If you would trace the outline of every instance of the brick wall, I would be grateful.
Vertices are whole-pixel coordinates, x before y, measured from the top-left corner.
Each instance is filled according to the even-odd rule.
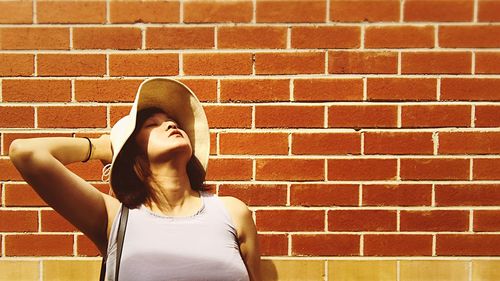
[[[288,1],[266,0],[228,1],[0,1],[0,196],[0,280],[97,280],[100,266],[99,252],[91,241],[45,203],[21,178],[7,156],[13,139],[49,136],[96,136],[109,132],[114,123],[128,112],[139,84],[147,77],[175,77],[192,88],[204,105],[211,131],[211,151],[207,179],[218,194],[236,196],[250,205],[259,234],[264,280],[499,280],[500,258],[500,130],[500,0],[330,0]],[[105,193],[110,188],[100,180],[102,166],[98,160],[66,166]]]

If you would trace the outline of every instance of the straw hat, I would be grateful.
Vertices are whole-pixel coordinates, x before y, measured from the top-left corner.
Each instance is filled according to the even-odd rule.
[[[180,128],[186,132],[189,137],[195,157],[199,160],[206,174],[210,145],[210,139],[208,123],[204,110],[200,102],[192,90],[179,81],[169,78],[148,78],[141,83],[138,90],[132,107],[129,114],[125,116],[115,123],[111,130],[110,137],[113,153],[113,157],[108,170],[103,172],[103,176],[108,175],[111,186],[113,186],[113,177],[119,169],[114,165],[121,152],[124,145],[135,130],[136,126],[137,115],[140,110],[150,107],[157,107],[163,110],[176,121]]]

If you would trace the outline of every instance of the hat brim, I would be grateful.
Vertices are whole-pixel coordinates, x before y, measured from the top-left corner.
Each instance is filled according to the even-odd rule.
[[[132,107],[129,114],[120,119],[113,127],[110,134],[110,137],[113,149],[113,157],[111,165],[110,183],[113,187],[113,179],[114,171],[118,170],[115,166],[116,160],[121,154],[123,146],[128,140],[136,128],[137,115],[140,110],[152,107],[157,107],[163,110],[176,121],[179,126],[184,130],[189,137],[193,150],[193,154],[196,156],[206,172],[208,163],[208,159],[210,148],[210,139],[208,123],[204,110],[200,102],[192,90],[184,84],[179,81],[168,78],[150,78],[143,81],[140,85]]]

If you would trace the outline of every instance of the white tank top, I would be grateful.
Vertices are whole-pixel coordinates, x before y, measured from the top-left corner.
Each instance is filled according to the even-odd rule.
[[[238,280],[249,281],[247,269],[240,253],[236,230],[231,218],[219,197],[207,192],[200,192],[203,204],[199,211],[192,216],[174,217],[154,213],[143,205],[135,209],[130,209],[125,234],[119,271],[119,281],[166,281],[170,280],[181,281],[199,281],[203,280],[212,281]],[[115,281],[115,266],[117,247],[117,233],[121,212],[119,211],[113,222],[107,248],[106,275],[106,280]]]

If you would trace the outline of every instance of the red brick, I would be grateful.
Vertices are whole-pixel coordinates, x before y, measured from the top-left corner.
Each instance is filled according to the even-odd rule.
[[[186,79],[177,79],[191,89],[197,97],[199,101],[204,102],[216,102],[218,98],[217,97],[217,79],[205,79],[207,78],[199,79]]]
[[[355,159],[328,159],[328,180],[395,180],[397,172],[397,159],[361,159],[357,158]]]
[[[102,102],[113,102],[117,101],[124,102],[133,102],[138,88],[142,80],[107,79],[105,80],[98,79],[100,80],[75,80],[75,100],[81,102],[87,102],[91,101]]]
[[[483,235],[479,234],[436,234],[436,255],[443,256],[496,256],[500,255],[500,235],[496,234]]]
[[[247,154],[252,155],[262,155],[267,154],[284,155],[288,155],[288,134],[284,133],[226,133],[222,132],[219,134],[220,150],[219,154],[232,154],[243,155]]]
[[[364,237],[364,256],[432,256],[432,235],[418,235],[396,234],[366,234]]]
[[[292,184],[290,190],[290,205],[294,206],[358,206],[359,186],[354,184]]]
[[[356,26],[293,26],[291,32],[291,48],[304,48],[308,49],[315,48],[360,48],[360,34],[361,36],[360,28]]]
[[[443,78],[441,81],[441,100],[455,100],[472,101],[476,100],[481,101],[500,101],[500,96],[497,91],[500,87],[500,79],[490,78],[483,78],[479,79],[471,78],[470,79],[464,78]]]
[[[17,235],[5,235],[5,255],[8,256],[73,256],[73,235],[36,234],[33,235],[29,234],[22,234]]]
[[[179,62],[177,54],[154,54],[150,53],[148,54],[113,54],[109,55],[109,71],[111,76],[161,76],[178,75],[179,71]]]
[[[307,180],[324,180],[324,161],[321,159],[295,159],[291,158],[271,159],[260,159],[256,159],[256,180],[292,180],[296,181]]]
[[[328,210],[328,230],[331,231],[396,231],[397,213],[395,210]]]
[[[4,210],[0,210],[0,231],[5,232],[38,232],[38,213],[35,211],[22,211]]]
[[[184,74],[189,75],[230,75],[243,74],[247,75],[252,73],[252,54],[248,53],[214,53],[194,54],[190,53],[188,54],[183,54],[183,66]]]
[[[398,56],[396,52],[356,51],[329,51],[328,64],[328,73],[351,74],[396,74],[398,71]]]
[[[478,3],[478,21],[481,22],[485,22],[500,21],[500,3],[496,0],[479,0]]]
[[[106,72],[106,56],[103,54],[38,54],[37,58],[38,62],[37,68],[39,76],[103,76]]]
[[[475,108],[475,127],[500,127],[500,106],[490,105],[476,105]]]
[[[480,231],[500,231],[500,210],[474,210],[473,213],[473,231],[477,232]]]
[[[326,1],[318,0],[303,1],[299,0],[278,1],[272,0],[256,0],[256,23],[279,22],[297,23],[301,22],[305,23],[320,22],[326,22]]]
[[[349,0],[330,0],[330,20],[336,22],[376,22],[380,21],[384,22],[391,21],[399,21],[400,17],[400,1],[396,0],[359,0],[355,1]]]
[[[37,0],[36,3],[37,23],[99,23],[103,24],[106,23],[106,2],[102,1],[53,1]]]
[[[324,223],[325,219],[325,212],[322,210],[256,210],[256,226],[259,231],[323,231],[325,227]],[[286,219],[288,218],[294,218],[292,219]]]
[[[323,127],[324,121],[324,107],[316,106],[275,106],[271,105],[267,106],[265,105],[261,106],[257,105],[255,108],[255,126],[259,128],[277,127],[298,128],[300,127],[305,128]]]
[[[41,232],[78,232],[79,230],[72,224],[67,220],[60,214],[53,210],[41,210]]]
[[[231,127],[238,128],[250,128],[252,123],[252,108],[249,106],[205,106],[204,109],[208,120],[208,124],[210,128],[227,128]]]
[[[409,26],[401,25],[399,26],[367,26],[365,32],[365,48],[434,48],[434,26]]]
[[[418,0],[406,0],[404,7],[404,21],[409,22],[429,21],[436,22],[458,22],[471,21],[473,20],[474,6],[474,0],[458,0],[450,1],[428,0],[424,1]]]
[[[28,54],[0,54],[0,61],[3,61],[0,65],[0,76],[32,76],[34,72],[34,55]],[[4,80],[4,82],[8,80]]]
[[[292,256],[358,256],[360,249],[360,235],[342,234],[291,234],[292,244]]]
[[[247,101],[251,102],[272,101],[289,101],[290,99],[289,79],[250,79],[236,79],[220,80],[220,101],[224,102],[231,101]]]
[[[284,184],[220,184],[219,189],[218,196],[231,196],[236,197],[244,202],[248,205],[253,206],[266,206],[270,205],[279,206],[285,206],[287,201],[287,186]]]
[[[444,210],[422,211],[410,211],[402,210],[400,214],[400,230],[403,231],[467,231],[469,228],[469,210]]]
[[[475,52],[475,73],[478,74],[499,74],[500,72],[500,52]]]
[[[495,180],[500,179],[500,159],[490,158],[492,159],[479,159],[475,158],[477,159],[473,159],[473,180]]]
[[[0,171],[2,171],[2,173],[0,173],[0,180],[4,181],[13,180],[23,180],[23,178],[19,172],[10,160],[11,159],[0,159]]]
[[[101,255],[101,254],[95,244],[85,235],[77,235],[76,248],[77,252],[77,256],[85,256],[96,257]]]
[[[132,1],[110,1],[109,5],[110,13],[110,22],[113,23],[178,23],[180,18],[180,4],[178,0],[174,1]]]
[[[401,73],[406,74],[471,74],[471,68],[472,60],[470,52],[403,52],[401,59]]]
[[[286,234],[259,234],[258,236],[260,252],[261,252],[262,256],[276,256],[280,255],[283,256],[287,256],[288,250],[288,239]]]
[[[496,48],[500,47],[500,26],[492,25],[468,25],[470,26],[461,25],[459,26],[439,26],[438,32],[439,46],[443,48]]]
[[[19,207],[23,206],[30,207],[44,207],[48,206],[46,202],[38,195],[30,185],[26,184],[5,184],[5,205],[8,207]]]
[[[0,106],[0,127],[5,128],[34,128],[34,108],[29,106]]]
[[[217,133],[211,132],[210,135],[210,149],[209,154],[212,155],[216,155],[217,153]]]
[[[397,127],[397,106],[389,106],[369,105],[367,106],[332,106],[328,107],[328,127],[345,127],[357,129],[363,127]]]
[[[71,80],[25,80],[27,79],[19,80],[13,80],[4,80],[2,83],[2,97],[4,102],[71,102]]]
[[[217,30],[217,49],[247,49],[258,48],[281,49],[285,49],[287,41],[287,27],[261,26],[220,26]]]
[[[38,108],[38,126],[41,128],[58,128],[56,127],[65,128],[101,128],[106,127],[106,107],[102,106],[97,107],[95,106],[47,106]]]
[[[117,106],[112,106],[114,105],[110,106],[110,126],[112,127],[115,125],[117,121],[126,115],[128,115],[132,106],[133,105]]]
[[[33,23],[33,5],[32,1],[6,1],[4,2],[0,2],[0,24],[6,24]]]
[[[431,132],[364,132],[364,154],[392,154],[390,155],[399,154],[433,154],[434,146]]]
[[[432,202],[432,186],[429,184],[383,184],[371,185],[363,184],[362,195],[363,193],[362,204],[364,206],[430,206]]]
[[[398,101],[402,100],[407,101],[414,101],[431,100],[435,101],[437,98],[437,79],[410,78],[367,78],[367,94],[368,100],[383,100]]]
[[[66,165],[67,168],[74,173],[85,180],[100,181],[101,179],[103,165],[102,164],[99,160],[92,160],[86,163],[76,162]]]
[[[400,159],[400,176],[402,180],[469,180],[469,159],[438,158],[418,158],[416,159]]]
[[[321,74],[325,72],[325,52],[302,52],[270,53],[255,53],[255,73],[258,74]]]
[[[184,23],[199,23],[222,22],[251,22],[253,15],[253,5],[251,0],[235,1],[210,1],[212,2],[196,0],[194,1],[188,1],[184,2]]]
[[[42,50],[46,49],[63,50],[69,50],[70,41],[69,40],[69,28],[65,27],[7,27],[3,28],[0,28],[0,43],[1,41],[0,50]]]
[[[210,49],[214,48],[214,27],[148,27],[146,33],[146,49]]]
[[[401,113],[401,127],[470,127],[471,117],[471,107],[468,105],[409,105],[407,106],[402,106]]]
[[[360,154],[361,150],[361,137],[359,133],[292,133],[292,138],[291,153],[295,155],[313,154],[317,155],[338,154]]]
[[[73,48],[78,49],[117,49],[128,50],[141,49],[142,41],[141,29],[137,28],[121,27],[84,27],[80,28],[76,27],[73,30]]]
[[[252,159],[236,159],[220,158],[218,159],[210,159],[207,170],[206,180],[252,180]]]
[[[313,78],[309,79],[294,79],[294,84],[293,93],[294,101],[352,101],[350,100],[359,101],[363,100],[363,83],[362,79],[334,79]]]
[[[493,206],[500,205],[500,185],[496,184],[443,184],[435,186],[435,200],[436,206]]]
[[[439,154],[496,154],[500,153],[500,132],[439,132]]]

